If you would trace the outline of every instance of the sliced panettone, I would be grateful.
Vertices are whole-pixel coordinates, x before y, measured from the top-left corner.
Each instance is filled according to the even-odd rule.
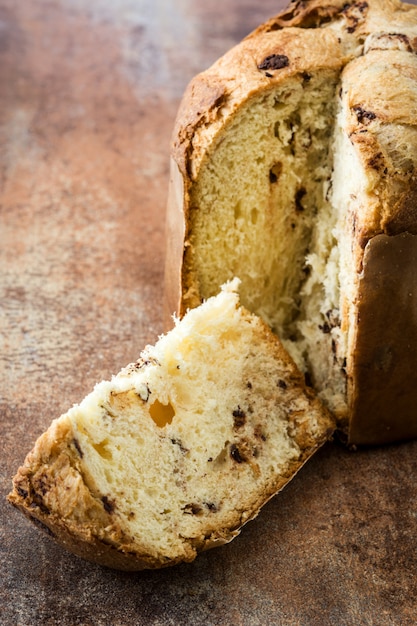
[[[128,366],[110,381],[99,383],[91,394],[54,422],[38,440],[14,479],[14,488],[8,499],[72,552],[103,565],[129,570],[164,567],[183,561],[192,561],[200,551],[223,544],[234,538],[246,522],[258,514],[260,508],[290,480],[312,453],[330,437],[334,429],[333,420],[304,382],[304,378],[278,340],[260,318],[240,307],[235,281],[199,307],[191,311],[152,347],[148,346],[137,362]]]
[[[178,112],[172,150],[172,171],[167,218],[166,311],[182,313],[218,291],[219,285],[234,276],[240,277],[242,304],[265,320],[278,335],[353,444],[373,444],[417,437],[417,371],[414,347],[417,336],[417,291],[413,268],[417,253],[417,7],[394,0],[292,2],[287,10],[266,23],[190,83]]]

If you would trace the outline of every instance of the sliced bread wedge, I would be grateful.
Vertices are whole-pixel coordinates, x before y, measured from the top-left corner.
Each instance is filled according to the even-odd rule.
[[[278,340],[261,319],[242,308],[235,290],[238,281],[232,281],[218,294],[190,312],[152,347],[148,345],[137,362],[124,369],[110,381],[101,382],[83,401],[54,422],[38,440],[15,477],[9,501],[75,554],[107,566],[128,570],[162,567],[194,559],[199,552],[228,542],[235,537],[246,522],[257,515],[261,507],[291,479],[313,452],[330,437],[334,429],[333,420],[304,382],[304,378]]]

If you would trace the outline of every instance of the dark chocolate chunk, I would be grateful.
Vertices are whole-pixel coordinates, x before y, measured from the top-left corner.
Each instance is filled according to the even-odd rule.
[[[289,65],[289,59],[286,55],[278,54],[271,54],[264,59],[258,66],[258,69],[263,70],[276,70],[281,69]]]
[[[171,443],[175,445],[179,446],[180,449],[182,453],[186,454],[189,450],[184,446],[180,440],[175,438],[171,438]]]
[[[307,193],[305,188],[301,187],[296,191],[295,198],[295,207],[297,212],[300,212],[304,211],[304,207],[302,203],[302,200],[306,194]]]
[[[275,173],[274,173],[272,169],[271,169],[269,173],[269,178],[271,183],[276,183],[277,181],[277,177]]]
[[[246,415],[244,411],[238,405],[238,408],[233,411],[234,424],[234,428],[239,428],[243,427],[246,421]]]
[[[376,118],[376,114],[375,113],[371,111],[367,111],[360,106],[358,105],[353,107],[353,109],[357,117],[358,122],[361,123],[368,123]]]
[[[304,377],[306,386],[311,387],[313,387],[313,383],[312,380],[311,375],[309,372],[305,372]]]
[[[218,511],[218,508],[216,504],[212,502],[204,502],[204,506],[209,510],[212,512],[214,512]]]
[[[40,475],[36,480],[34,477],[33,484],[34,490],[36,494],[37,495],[41,494],[42,496],[46,494],[49,490],[49,485],[45,475]]]
[[[72,442],[80,457],[81,458],[83,458],[84,454],[77,439],[75,437]]]
[[[30,503],[30,507],[34,509],[38,508],[43,514],[48,515],[50,514],[50,509],[45,504],[41,495],[34,490],[31,492],[32,502]]]
[[[269,179],[271,184],[273,184],[277,182],[282,172],[282,163],[280,162],[276,162],[272,167],[269,172]]]
[[[102,496],[101,500],[103,504],[105,511],[110,514],[114,512],[115,506],[115,505],[114,501],[112,501],[106,496]]]
[[[230,448],[230,455],[233,460],[240,464],[241,463],[245,462],[246,459],[242,456],[240,451],[236,444],[232,444]]]
[[[358,26],[363,20],[367,11],[369,4],[365,1],[361,2],[347,3],[343,8],[343,13],[344,13],[348,23],[347,32],[351,34],[356,30]]]
[[[198,504],[194,503],[190,503],[186,505],[182,509],[184,513],[185,514],[199,515],[202,511],[202,507]]]
[[[18,486],[16,486],[16,490],[20,497],[24,498],[25,500],[28,496],[28,491],[27,491],[22,488]]]

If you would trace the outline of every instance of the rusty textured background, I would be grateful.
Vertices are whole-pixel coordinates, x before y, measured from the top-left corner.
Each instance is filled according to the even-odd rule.
[[[168,144],[179,99],[189,79],[284,4],[278,1],[231,0],[0,0],[0,394],[1,446],[0,625],[10,626],[124,626],[161,625],[405,626],[417,624],[417,557],[415,548],[417,525],[417,442],[353,453],[334,443],[325,447],[229,546],[204,554],[193,564],[159,572],[118,573],[83,562],[52,543],[5,502],[11,477],[27,452],[52,419],[82,398],[99,379],[106,378],[137,357],[143,346],[162,332],[164,217],[168,179]]]

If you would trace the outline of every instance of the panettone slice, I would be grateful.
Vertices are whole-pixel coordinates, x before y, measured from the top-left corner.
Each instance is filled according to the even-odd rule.
[[[333,420],[304,382],[304,378],[280,343],[263,321],[240,306],[234,280],[218,294],[190,312],[152,347],[148,345],[137,362],[128,366],[110,381],[102,382],[83,401],[54,422],[38,440],[15,477],[9,501],[75,554],[107,566],[129,570],[157,568],[193,560],[200,551],[223,544],[234,538],[246,522],[257,515],[261,507],[289,481],[306,461],[331,435],[334,429]]]

